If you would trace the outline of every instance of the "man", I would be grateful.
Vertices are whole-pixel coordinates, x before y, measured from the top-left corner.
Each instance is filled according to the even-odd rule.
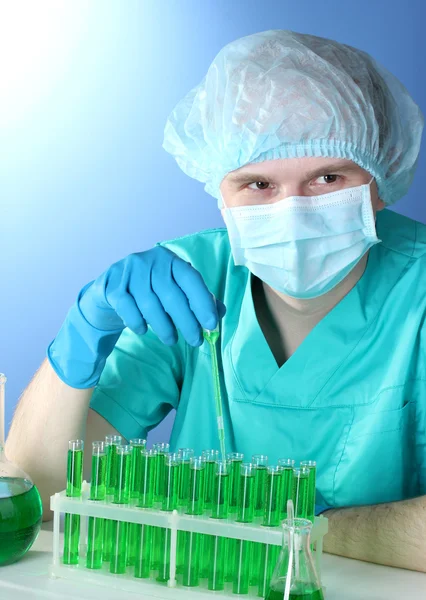
[[[167,122],[164,145],[185,172],[206,184],[206,190],[218,199],[227,228],[191,235],[125,258],[83,289],[48,351],[48,358],[20,400],[6,447],[12,459],[33,476],[47,509],[49,495],[63,486],[66,441],[82,436],[87,419],[86,442],[101,439],[114,428],[126,438],[145,436],[173,407],[177,410],[171,438],[171,448],[192,447],[197,451],[218,445],[210,377],[209,349],[202,341],[201,328],[213,329],[221,319],[220,365],[228,450],[267,454],[273,464],[281,456],[318,461],[318,504],[329,509],[330,529],[325,548],[332,553],[426,571],[426,382],[424,317],[426,313],[426,227],[384,209],[407,193],[415,170],[423,124],[422,114],[401,84],[365,53],[329,40],[285,31],[271,31],[246,37],[225,47],[215,59],[203,81],[180,102]]]

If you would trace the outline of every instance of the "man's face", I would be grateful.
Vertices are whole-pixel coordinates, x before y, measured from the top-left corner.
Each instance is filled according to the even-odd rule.
[[[353,162],[345,159],[323,158],[306,158],[278,159],[247,165],[228,174],[222,182],[220,188],[226,208],[239,206],[256,205],[274,203],[291,196],[315,196],[369,183],[371,175]],[[371,192],[372,206],[374,214],[386,206],[379,198],[375,180],[371,184]]]

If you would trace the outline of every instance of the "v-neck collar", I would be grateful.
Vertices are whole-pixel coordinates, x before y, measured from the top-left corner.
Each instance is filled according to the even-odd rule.
[[[246,286],[242,302],[239,322],[231,343],[230,354],[232,369],[240,390],[245,396],[239,400],[264,404],[307,408],[312,406],[326,384],[346,361],[378,313],[391,289],[396,282],[404,268],[386,268],[386,261],[392,261],[392,256],[387,248],[379,244],[370,249],[366,268],[361,278],[345,297],[314,327],[291,357],[279,368],[257,320],[252,294],[251,277],[247,277]]]

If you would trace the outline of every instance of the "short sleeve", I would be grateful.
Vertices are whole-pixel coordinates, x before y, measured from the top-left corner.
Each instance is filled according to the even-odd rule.
[[[179,401],[184,369],[185,346],[181,340],[174,346],[170,347],[164,345],[150,329],[142,337],[125,328],[107,362],[92,396],[90,407],[104,418],[128,440],[137,437],[146,437],[149,431],[158,425],[172,409],[176,409]]]

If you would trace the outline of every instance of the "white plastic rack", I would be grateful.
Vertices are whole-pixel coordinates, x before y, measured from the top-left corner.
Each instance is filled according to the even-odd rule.
[[[201,581],[199,586],[191,588],[179,585],[176,574],[177,531],[186,531],[275,545],[282,545],[282,528],[263,527],[260,523],[244,524],[228,520],[214,519],[208,516],[192,516],[176,512],[164,512],[158,509],[144,509],[131,506],[89,500],[90,485],[83,481],[82,498],[67,498],[64,491],[51,496],[50,506],[54,514],[53,549],[53,561],[50,567],[50,576],[111,587],[115,589],[139,593],[141,597],[180,600],[187,600],[192,597],[202,600],[211,600],[214,595],[224,600],[234,600],[238,596],[232,593],[232,584],[226,584],[223,592],[208,591],[206,582]],[[161,584],[152,579],[138,579],[133,576],[132,567],[128,567],[126,574],[116,575],[110,573],[106,563],[101,570],[86,569],[85,559],[87,550],[87,523],[89,516],[171,529],[170,566],[169,579],[167,584]],[[81,562],[77,565],[64,565],[62,561],[62,548],[60,542],[60,516],[62,512],[81,515],[80,545],[79,552]],[[315,518],[311,536],[318,575],[321,579],[321,561],[323,546],[323,539],[328,530],[328,520],[321,516]],[[257,596],[257,589],[253,587],[245,597]]]

